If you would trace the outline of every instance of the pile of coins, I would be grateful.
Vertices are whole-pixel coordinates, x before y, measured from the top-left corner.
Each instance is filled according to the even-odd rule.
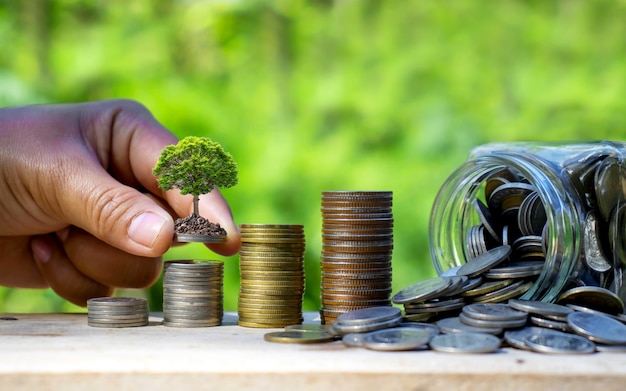
[[[247,327],[267,328],[280,327],[303,322],[302,303],[305,286],[304,260],[305,242],[304,227],[299,225],[242,224],[240,228],[241,234],[240,267],[240,289],[238,304],[239,325]]]
[[[435,323],[409,322],[402,318],[399,309],[392,307],[371,307],[365,310],[355,310],[340,315],[332,326],[321,326],[313,328],[287,328],[284,332],[270,333],[265,336],[265,341],[287,343],[317,343],[341,340],[345,346],[385,351],[430,350],[452,353],[485,353],[496,352],[503,346],[551,354],[583,354],[597,352],[626,352],[626,318],[623,314],[613,315],[571,303],[566,306],[558,304],[512,299],[506,304],[502,303],[470,304],[463,307],[459,316],[442,318]],[[533,317],[556,322],[535,323]],[[564,325],[556,328],[556,324]]]
[[[169,261],[165,263],[163,282],[163,325],[174,327],[204,327],[217,326],[221,324],[223,316],[223,261],[181,261]]]
[[[88,318],[88,325],[93,327],[110,328],[135,327],[148,325],[148,321],[149,313],[147,300],[143,298],[115,297],[100,297],[87,300]]]
[[[364,308],[390,305],[392,271],[391,266],[393,243],[392,193],[387,191],[327,191],[322,194],[321,210],[322,214],[321,297],[321,319],[324,324],[332,324],[338,316],[345,312]]]
[[[509,258],[512,252],[511,246],[505,245],[490,249],[471,259],[463,265],[449,270],[440,277],[424,280],[405,288],[394,295],[392,299],[394,303],[404,305],[406,316],[417,321],[425,321],[434,316],[460,310],[466,303],[497,303],[520,297],[532,287],[534,279],[541,272],[541,268],[526,262],[511,262]]]

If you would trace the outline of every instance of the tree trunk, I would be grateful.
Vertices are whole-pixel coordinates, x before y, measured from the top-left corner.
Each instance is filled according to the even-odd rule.
[[[198,216],[199,216],[199,196],[194,195],[193,202],[193,215]]]

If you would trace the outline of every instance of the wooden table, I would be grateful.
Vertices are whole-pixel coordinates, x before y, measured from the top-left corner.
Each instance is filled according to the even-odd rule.
[[[373,390],[377,391],[410,390],[583,390],[623,390],[626,385],[626,353],[598,353],[590,355],[545,355],[506,348],[497,353],[465,355],[439,353],[431,351],[381,352],[346,347],[340,342],[310,345],[296,345],[264,342],[263,335],[273,329],[253,329],[236,326],[236,314],[226,313],[223,326],[207,328],[171,328],[160,325],[161,316],[152,316],[150,325],[145,327],[112,329],[87,327],[86,314],[1,314],[18,320],[0,320],[0,390],[89,390],[166,390],[170,391],[197,390]],[[306,323],[320,321],[315,313],[306,313]]]

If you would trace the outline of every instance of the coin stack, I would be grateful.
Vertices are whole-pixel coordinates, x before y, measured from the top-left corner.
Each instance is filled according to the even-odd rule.
[[[268,328],[283,327],[287,325],[303,323],[302,304],[305,283],[304,260],[305,241],[304,226],[298,225],[242,224],[240,228],[241,234],[240,267],[240,291],[238,302],[239,325],[245,327]]]
[[[341,313],[364,308],[391,305],[389,297],[391,293],[391,262],[393,243],[392,193],[388,191],[328,191],[322,193],[322,242],[323,246],[321,258],[322,283],[321,290],[321,319],[324,324],[332,324]]]
[[[166,262],[164,267],[163,288],[163,314],[164,318],[163,325],[174,327],[205,327],[221,325],[223,315],[223,261],[199,261],[181,260]]]
[[[100,297],[87,300],[88,316],[88,325],[93,327],[110,328],[116,328],[144,326],[148,324],[148,316],[149,316],[147,299],[141,298],[116,297]]]

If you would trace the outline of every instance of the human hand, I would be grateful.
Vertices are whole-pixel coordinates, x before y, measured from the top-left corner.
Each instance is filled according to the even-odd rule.
[[[78,104],[16,107],[0,109],[0,271],[0,286],[38,288],[51,287],[62,297],[78,305],[85,305],[87,298],[110,295],[115,287],[138,288],[149,286],[157,280],[162,266],[161,256],[172,244],[174,222],[172,216],[186,216],[192,212],[192,195],[183,196],[177,191],[162,192],[158,187],[152,171],[163,147],[177,142],[176,137],[158,123],[145,107],[133,101],[112,100]],[[228,234],[226,243],[208,245],[212,250],[223,255],[235,255],[239,250],[240,236],[227,203],[217,189],[200,197],[200,214],[224,227]]]

